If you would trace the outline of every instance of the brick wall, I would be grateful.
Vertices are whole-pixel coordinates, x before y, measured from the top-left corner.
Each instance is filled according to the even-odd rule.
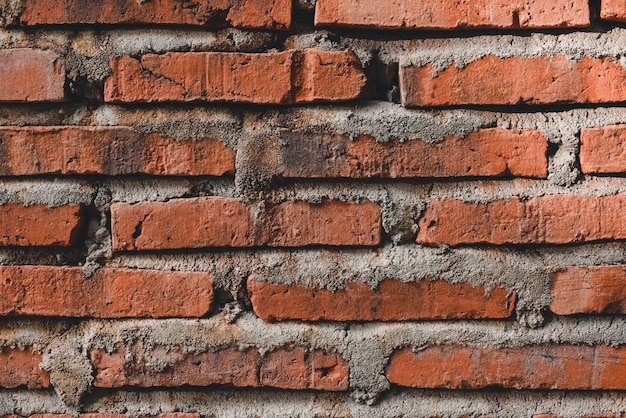
[[[622,417],[626,411],[626,3],[616,0],[222,0],[193,2],[176,0],[0,0],[0,417],[81,418],[330,417]]]

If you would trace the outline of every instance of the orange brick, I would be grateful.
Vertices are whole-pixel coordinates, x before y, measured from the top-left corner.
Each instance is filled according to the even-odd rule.
[[[112,353],[108,353],[103,350],[94,350],[89,353],[95,373],[94,386],[98,387],[113,388],[127,386],[150,387],[158,386],[167,387],[176,387],[188,385],[195,386],[207,386],[215,384],[243,387],[259,387],[258,369],[259,355],[257,348],[242,350],[235,348],[230,348],[200,353],[185,353],[179,350],[168,350],[162,347],[156,347],[145,351],[137,346],[128,354],[123,347]],[[166,367],[159,367],[158,364],[166,364]]]
[[[17,203],[7,203],[0,206],[0,246],[72,246],[78,244],[82,231],[81,206],[69,205],[55,207],[49,207],[42,205],[25,206]]]
[[[407,0],[316,0],[315,23],[319,25],[326,25],[371,28],[400,29],[441,29],[445,30],[479,28],[536,28],[581,27],[590,25],[590,16],[588,2],[584,0],[533,0],[521,2],[513,2],[506,0],[474,0],[470,3],[459,0],[429,0],[418,2]]]
[[[534,130],[509,130],[495,128],[481,130],[469,134],[465,137],[449,136],[439,143],[429,144],[419,140],[380,142],[369,136],[362,135],[353,141],[349,137],[336,135],[316,135],[296,133],[284,133],[280,157],[282,177],[342,178],[368,178],[459,177],[494,176],[547,177],[547,141],[541,132]]]
[[[602,266],[596,267],[586,266],[584,267],[570,267],[552,274],[552,301],[550,305],[550,310],[559,315],[567,315],[583,313],[588,314],[604,313],[609,314],[622,314],[626,312],[626,266]]]
[[[626,3],[620,0],[601,0],[600,12],[600,16],[602,19],[616,21],[626,21]]]
[[[123,127],[62,127],[0,127],[0,149],[4,152],[0,157],[0,175],[76,174],[96,174],[115,175],[138,174],[188,176],[233,174],[235,169],[235,160],[234,151],[221,142],[210,138],[205,138],[195,141],[179,141],[156,134],[145,134]]]
[[[133,317],[201,317],[211,310],[213,301],[212,276],[208,273],[103,268],[95,272],[91,278],[85,278],[81,268],[76,267],[30,266],[0,266],[0,315],[19,315],[114,318]]]
[[[0,352],[0,387],[9,388],[16,388],[21,386],[25,386],[29,389],[46,388],[50,387],[50,379],[48,373],[40,369],[39,365],[42,361],[42,356],[31,349],[26,350],[14,349],[6,349]]]
[[[65,100],[65,68],[63,60],[52,51],[22,48],[0,50],[0,102],[59,102]]]
[[[623,378],[626,368],[626,346],[618,348],[601,345],[597,346],[551,345],[528,346],[492,349],[451,345],[449,346],[434,346],[415,352],[408,348],[397,351],[392,356],[387,367],[386,375],[390,382],[398,385],[423,388],[468,389],[476,389],[495,386],[507,388],[524,389],[612,390],[626,390],[626,382]]]
[[[147,54],[138,59],[125,56],[113,59],[111,63],[113,74],[105,81],[105,101],[121,103],[145,102],[235,102],[261,104],[281,104],[346,101],[362,97],[366,92],[366,78],[358,58],[351,51],[335,52],[306,49],[267,53],[234,53],[212,52],[168,53],[161,55]]]
[[[212,0],[208,2],[182,2],[175,0],[136,1],[132,0],[104,0],[98,3],[98,7],[93,7],[92,3],[76,0],[71,0],[60,2],[52,0],[23,0],[22,5],[23,9],[20,19],[21,24],[27,26],[37,25],[86,24],[132,24],[187,25],[207,27],[218,27],[231,26],[245,28],[275,29],[286,30],[291,26],[292,0]]]
[[[315,350],[311,351],[305,347],[290,347],[288,348],[279,348],[272,351],[263,357],[260,372],[261,385],[286,389],[307,390],[344,391],[349,388],[349,366],[339,353],[327,353],[322,350]]]
[[[513,57],[501,58],[491,55],[470,63],[461,69],[453,64],[441,71],[437,71],[429,64],[422,66],[404,66],[400,68],[400,87],[402,104],[411,107],[450,106],[459,105],[510,105],[527,104],[532,105],[570,103],[613,103],[626,101],[626,70],[619,60],[612,58],[596,58],[584,57],[577,61],[561,55],[526,58]]]
[[[603,240],[626,239],[626,225],[623,221],[623,214],[626,209],[626,197],[622,194],[606,196],[584,196],[550,195],[531,198],[525,201],[517,198],[484,203],[472,203],[449,199],[438,199],[430,203],[419,222],[419,231],[416,243],[427,245],[496,244],[562,244]]]
[[[255,224],[249,207],[237,199],[220,197],[203,198],[176,199],[165,202],[144,202],[136,204],[116,203],[111,206],[112,220],[113,246],[114,250],[154,250],[184,248],[272,246],[339,245],[376,245],[380,243],[382,231],[380,209],[372,202],[357,203],[328,201],[318,204],[303,202],[287,202],[267,207],[261,223]]]
[[[444,281],[423,281],[408,283],[392,280],[383,280],[375,291],[367,284],[360,282],[348,283],[344,289],[332,291],[317,288],[309,288],[293,285],[271,284],[252,276],[247,281],[248,292],[255,314],[268,321],[298,319],[312,321],[326,320],[337,321],[373,321],[377,320],[390,321],[404,320],[482,318],[507,318],[511,316],[516,296],[510,294],[498,286],[487,295],[484,287],[474,287],[467,283],[455,284]]]
[[[580,160],[581,170],[587,174],[618,173],[622,173],[626,172],[626,125],[614,125],[597,128],[586,128],[581,130]]]

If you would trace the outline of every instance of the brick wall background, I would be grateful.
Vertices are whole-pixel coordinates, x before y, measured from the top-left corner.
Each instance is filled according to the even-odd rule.
[[[620,417],[626,413],[626,41],[626,3],[618,0],[220,0],[204,1],[172,0],[0,0],[0,416],[111,418],[143,416],[166,418],[243,417]]]

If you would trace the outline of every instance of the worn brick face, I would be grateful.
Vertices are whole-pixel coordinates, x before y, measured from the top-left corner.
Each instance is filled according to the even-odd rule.
[[[543,28],[588,26],[590,22],[589,7],[586,0],[533,0],[522,2],[503,0],[492,1],[480,0],[469,3],[461,0],[429,0],[418,2],[407,0],[317,0],[316,5],[315,24],[323,25],[391,29],[440,29],[444,30],[478,28]]]
[[[233,174],[235,169],[235,158],[234,151],[218,140],[207,138],[195,140],[179,141],[156,134],[144,134],[125,127],[62,127],[0,127],[0,148],[5,152],[0,158],[0,175],[78,174],[82,175],[89,174],[121,175],[140,174],[182,176],[216,175]]]
[[[573,196],[551,195],[535,197],[525,200],[515,198],[484,203],[472,203],[449,199],[437,199],[430,203],[419,222],[418,243],[428,245],[495,244],[563,244],[611,239],[626,239],[626,225],[621,221],[626,207],[626,199],[623,194],[606,196]]]
[[[586,128],[581,130],[580,159],[581,170],[585,173],[591,174],[622,173],[626,172],[626,125],[613,125],[596,128]]]
[[[48,388],[50,385],[50,378],[48,373],[40,369],[39,365],[42,361],[42,356],[31,349],[12,349],[10,348],[0,351],[0,387],[9,388],[16,388],[24,386],[30,389],[35,389]]]
[[[521,104],[538,105],[568,103],[613,103],[626,101],[626,70],[619,61],[613,58],[596,58],[584,57],[578,61],[559,55],[524,58],[515,57],[501,58],[491,54],[468,64],[460,69],[454,64],[438,72],[429,64],[422,66],[401,66],[400,71],[400,86],[402,103],[406,106],[413,107],[468,105],[514,105]]]
[[[116,318],[133,317],[201,317],[212,309],[213,297],[212,276],[207,273],[146,270],[116,269],[102,268],[86,279],[81,267],[27,266],[0,266],[0,315],[17,315],[40,316]]]
[[[373,202],[358,203],[329,201],[318,204],[303,202],[287,202],[268,206],[258,223],[253,217],[250,207],[237,199],[220,197],[203,198],[176,199],[166,202],[146,202],[135,204],[117,203],[112,205],[113,246],[115,250],[147,250],[185,248],[224,247],[248,247],[264,245],[279,247],[294,247],[312,245],[361,245],[372,246],[380,243],[382,230],[380,210]]]
[[[112,75],[105,81],[105,101],[119,103],[188,102],[225,102],[263,104],[284,104],[345,101],[365,97],[367,80],[358,58],[351,51],[335,52],[306,49],[267,53],[226,53],[220,52],[168,53],[161,55],[147,54],[138,59],[126,56],[111,60]]]
[[[626,266],[597,266],[571,267],[552,273],[551,289],[552,301],[550,305],[550,310],[559,315],[586,314],[619,314],[626,313],[626,290],[624,286],[626,279]]]
[[[360,282],[348,283],[345,288],[332,291],[318,288],[310,288],[294,285],[272,284],[253,276],[247,280],[247,286],[254,312],[265,321],[299,319],[310,321],[328,320],[335,321],[386,321],[473,318],[506,318],[511,316],[514,307],[515,295],[511,295],[504,289],[497,287],[487,294],[484,287],[474,287],[469,284],[455,284],[443,281],[425,281],[406,283],[394,280],[384,280],[374,290],[370,285]]]
[[[509,130],[495,128],[481,130],[469,134],[465,137],[448,136],[438,143],[430,144],[419,140],[380,142],[369,136],[363,135],[354,140],[345,136],[304,134],[287,132],[283,134],[280,155],[282,177],[345,178],[404,178],[504,176],[536,177],[543,178],[547,177],[547,141],[541,132],[534,130]]]
[[[601,0],[600,13],[600,17],[603,19],[617,21],[626,21],[626,5],[623,1],[617,0]]]
[[[49,207],[42,205],[25,206],[17,203],[7,203],[0,206],[0,246],[57,246],[61,247],[77,245],[81,236],[83,228],[81,207],[77,205],[68,205],[56,207]]]
[[[0,102],[59,102],[65,100],[65,67],[63,59],[52,51],[23,48],[0,50]]]
[[[218,27],[231,26],[244,28],[289,29],[291,22],[292,1],[288,0],[215,0],[200,2],[184,2],[173,0],[159,0],[140,2],[132,0],[103,0],[95,8],[91,3],[78,0],[72,0],[60,2],[51,0],[24,0],[20,23],[26,26],[38,25],[83,24],[136,24],[186,25],[210,27]]]
[[[494,386],[506,388],[525,389],[562,389],[581,390],[614,389],[623,390],[626,386],[622,377],[626,367],[626,347],[615,348],[603,345],[593,346],[564,344],[514,347],[491,349],[453,345],[447,346],[432,346],[414,353],[409,347],[398,351],[393,354],[387,367],[386,375],[390,382],[398,385],[423,388],[468,389],[476,389]]]

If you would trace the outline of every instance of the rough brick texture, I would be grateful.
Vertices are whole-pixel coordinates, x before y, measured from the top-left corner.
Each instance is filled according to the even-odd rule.
[[[288,389],[304,389],[342,391],[348,388],[349,367],[339,354],[330,354],[320,350],[309,350],[304,346],[278,348],[261,357],[257,348],[239,349],[235,347],[200,353],[185,353],[160,347],[149,350],[143,350],[139,347],[132,348],[130,354],[123,348],[111,353],[101,350],[94,350],[89,354],[96,372],[94,386],[110,388],[129,386],[149,387],[156,386],[175,387],[188,385],[193,386],[224,385],[239,387],[274,387]]]
[[[234,198],[200,198],[178,199],[163,203],[149,202],[135,204],[117,203],[111,206],[114,250],[143,250],[216,247],[246,247],[264,245],[279,247],[295,247],[311,245],[377,245],[381,239],[381,221],[379,208],[372,202],[361,203],[328,201],[320,204],[312,204],[305,202],[287,202],[267,207],[258,222],[253,218],[252,208]],[[188,219],[196,219],[193,223]]]
[[[460,0],[430,0],[419,2],[408,0],[364,0],[317,0],[316,5],[315,23],[321,25],[395,29],[441,29],[498,28],[543,28],[566,27],[581,27],[590,25],[589,5],[586,0],[533,0],[522,2],[513,2],[506,0],[489,1],[483,0],[468,2]]]
[[[48,373],[40,369],[39,365],[42,360],[41,355],[30,349],[23,350],[19,349],[6,349],[0,352],[0,387],[9,388],[16,388],[24,386],[29,389],[48,388],[50,385],[50,379]]]
[[[395,140],[383,144],[368,136],[360,136],[354,141],[345,136],[313,135],[294,133],[284,133],[280,156],[281,164],[280,169],[283,177],[346,178],[364,178],[455,177],[510,176],[546,178],[547,174],[547,140],[540,132],[533,130],[507,130],[497,128],[479,130],[464,137],[448,136],[441,142],[430,144],[417,140],[402,142]]]
[[[63,61],[55,52],[51,51],[23,48],[11,49],[0,50],[0,102],[57,102],[65,100],[65,66]]]
[[[601,0],[600,16],[602,19],[618,21],[626,21],[626,5],[623,1],[617,0]]]
[[[203,138],[196,141],[179,141],[156,134],[145,134],[123,127],[0,127],[0,149],[4,152],[0,158],[0,175],[81,174],[128,175],[133,174],[168,175],[176,176],[187,175],[193,176],[234,174],[235,160],[234,152],[220,141],[209,138]]]
[[[25,266],[1,266],[0,271],[0,315],[15,315],[112,318],[135,317],[200,317],[211,310],[213,299],[212,276],[207,273],[120,269],[101,269],[87,279],[80,267]]]
[[[570,267],[564,270],[556,272],[552,275],[552,301],[550,305],[550,310],[559,315],[607,313],[605,314],[619,314],[626,313],[626,291],[623,284],[626,280],[626,266],[600,266],[598,267]]]
[[[581,133],[580,160],[581,170],[585,173],[591,174],[614,173],[622,173],[626,172],[626,125],[614,125],[598,128],[593,128],[583,129]]]
[[[25,206],[17,203],[7,203],[0,206],[0,246],[70,246],[78,244],[82,231],[81,206],[69,205],[55,207],[49,207],[42,205]]]
[[[73,0],[60,2],[51,0],[24,0],[20,21],[22,25],[99,24],[165,24],[216,27],[230,26],[246,28],[288,29],[291,24],[292,1],[288,0],[222,0],[206,2],[184,2],[173,0],[139,1],[129,0],[107,0],[100,2],[98,7],[93,7],[90,3],[79,0]]]
[[[111,60],[112,76],[105,81],[105,102],[138,102],[234,102],[260,104],[282,104],[347,101],[363,97],[366,92],[367,80],[358,58],[350,51],[339,52],[305,49],[271,53],[248,54],[240,53],[169,53],[162,55],[145,54],[139,59],[125,56]]]
[[[626,347],[615,348],[607,346],[567,345],[554,346],[546,345],[490,349],[450,345],[452,346],[434,346],[415,352],[408,348],[395,352],[391,358],[387,368],[387,376],[390,382],[398,385],[424,388],[475,389],[494,386],[499,387],[521,389],[568,389],[583,390],[606,389],[625,389],[626,385],[622,377],[626,367]]]
[[[434,200],[428,206],[419,222],[420,229],[417,238],[418,243],[428,245],[495,244],[562,244],[613,239],[626,239],[626,229],[622,220],[626,204],[626,197],[622,194],[606,196],[570,196],[554,195],[534,197],[527,200],[515,199],[500,200],[487,203],[472,203],[449,199]]]
[[[431,64],[420,66],[402,66],[400,70],[400,85],[402,102],[405,106],[416,107],[468,105],[514,105],[518,104],[539,105],[562,103],[613,103],[626,101],[626,70],[619,61],[612,58],[596,58],[584,57],[577,61],[561,55],[526,58],[513,57],[505,58],[490,55],[458,68],[453,64],[440,71],[436,71]]]
[[[454,284],[443,281],[423,281],[412,283],[405,283],[393,280],[385,280],[375,289],[365,283],[359,282],[350,283],[343,289],[333,291],[317,288],[309,288],[293,285],[271,284],[252,277],[248,279],[247,286],[254,312],[265,321],[299,319],[310,321],[328,320],[335,321],[373,321],[377,320],[390,321],[429,319],[480,318],[506,318],[511,316],[515,298],[502,288],[496,288],[487,294],[484,287],[474,287],[468,284]]]

